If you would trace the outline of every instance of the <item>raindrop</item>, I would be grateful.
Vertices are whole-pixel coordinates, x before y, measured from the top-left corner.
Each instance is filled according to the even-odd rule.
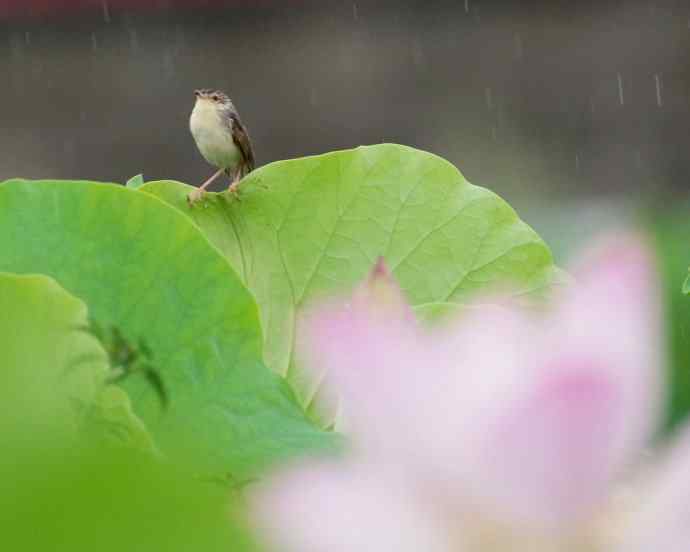
[[[25,41],[25,43],[27,46],[31,44],[31,40],[30,33],[29,31],[26,31],[24,35]]]
[[[318,102],[318,98],[316,90],[312,87],[310,90],[309,95],[309,101],[312,106],[316,106]]]
[[[515,33],[514,37],[514,41],[515,55],[516,59],[522,59],[523,57],[523,52],[524,54],[522,39],[520,35],[521,34]]]
[[[623,82],[622,75],[619,73],[617,73],[618,91],[619,98],[619,102],[621,106],[625,105],[624,97]]]
[[[491,88],[486,87],[485,92],[485,99],[488,110],[492,110],[493,108],[493,101]]]
[[[108,0],[101,0],[101,3],[103,18],[106,23],[110,23],[111,19],[110,14],[108,3]]]
[[[353,18],[354,20],[358,20],[359,19],[358,8],[356,3],[354,3],[352,4],[353,14]]]
[[[87,114],[85,110],[81,110],[80,113],[80,120],[81,122],[85,122],[87,118]]]
[[[469,0],[464,0],[464,5],[466,14],[467,13],[469,13]]]
[[[91,39],[92,47],[93,51],[96,51],[98,48],[98,41],[95,32],[92,32],[91,35]]]
[[[655,78],[656,91],[657,105],[660,107],[664,106],[663,105],[662,94],[663,83],[662,82],[659,74],[655,74],[654,78]]]
[[[576,173],[579,173],[580,169],[580,159],[579,154],[576,154],[575,157],[575,165]]]
[[[492,126],[491,129],[492,139],[495,141],[497,141],[497,130],[496,126]]]

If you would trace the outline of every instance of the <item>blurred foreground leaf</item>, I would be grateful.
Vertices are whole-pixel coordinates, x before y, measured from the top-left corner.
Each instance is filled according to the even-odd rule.
[[[187,552],[191,550],[249,552],[249,540],[232,514],[229,494],[221,487],[194,481],[189,474],[150,455],[151,443],[143,424],[130,412],[128,398],[122,389],[104,384],[108,366],[106,353],[91,334],[82,330],[87,321],[87,307],[47,276],[0,273],[0,432],[3,453],[0,458],[0,526],[2,530],[2,549],[31,552],[137,552]]]
[[[107,326],[117,327],[129,343],[145,342],[150,349],[169,395],[170,407],[164,411],[155,389],[143,378],[128,378],[121,384],[129,393],[136,412],[153,434],[160,449],[170,456],[187,459],[197,471],[215,474],[231,473],[240,478],[268,461],[312,447],[331,445],[332,438],[310,425],[286,383],[262,365],[262,336],[255,302],[222,255],[206,239],[188,218],[154,197],[114,185],[74,181],[11,181],[0,184],[0,269],[21,273],[43,273],[52,276],[66,289],[86,302],[92,317]],[[31,351],[29,339],[21,347]],[[94,340],[85,331],[84,339]]]
[[[0,495],[0,525],[3,529],[3,550],[29,552],[215,552],[248,552],[249,542],[239,523],[233,521],[228,493],[217,487],[192,480],[185,472],[130,449],[116,450],[88,447],[69,451],[56,449],[34,454],[14,455],[0,459],[0,480],[3,491]]]
[[[152,453],[158,452],[154,442],[145,425],[132,411],[130,399],[124,390],[114,385],[106,385],[96,399],[85,412],[85,418],[82,427],[82,436],[93,443],[100,443],[104,445],[118,445]]]
[[[229,194],[207,194],[201,202],[190,209],[185,197],[193,188],[173,181],[149,182],[140,189],[166,201],[191,218],[227,257],[257,299],[265,329],[265,358],[270,367],[290,380],[304,405],[312,405],[320,383],[303,372],[294,360],[295,322],[299,309],[318,296],[343,291],[363,279],[379,256],[383,256],[413,305],[432,303],[462,303],[471,293],[509,282],[521,294],[538,293],[562,278],[546,245],[503,199],[486,189],[469,184],[454,166],[435,155],[403,146],[387,144],[274,163],[250,173],[240,185],[240,201]]]
[[[683,288],[690,255],[688,240],[690,233],[690,220],[685,209],[657,214],[650,218],[650,226],[655,234],[657,249],[661,263],[664,286],[664,297],[666,305],[667,321],[666,327],[669,351],[669,360],[670,380],[669,384],[670,406],[668,415],[669,425],[673,427],[686,417],[690,409],[690,302],[687,297],[677,291]]]
[[[52,278],[39,275],[20,275],[0,273],[0,401],[3,405],[0,417],[0,433],[30,440],[38,427],[44,430],[47,423],[53,429],[47,434],[56,440],[72,438],[81,425],[83,415],[101,393],[108,368],[107,356],[96,339],[80,330],[87,320],[87,311],[84,304],[61,288]]]

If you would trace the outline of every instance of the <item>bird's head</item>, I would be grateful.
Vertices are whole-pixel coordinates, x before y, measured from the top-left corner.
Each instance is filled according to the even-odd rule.
[[[197,89],[194,93],[197,103],[202,102],[208,106],[213,106],[218,109],[233,109],[233,104],[227,94],[220,90],[212,89]]]

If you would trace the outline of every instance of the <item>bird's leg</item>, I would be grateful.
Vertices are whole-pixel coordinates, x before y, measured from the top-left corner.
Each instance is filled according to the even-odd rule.
[[[228,190],[231,193],[237,195],[237,191],[240,179],[240,176],[242,172],[242,167],[238,166],[233,175],[233,178]]]
[[[203,195],[205,189],[223,173],[224,169],[221,168],[209,178],[199,187],[191,192],[188,196],[188,201],[190,205],[195,203],[200,200]]]

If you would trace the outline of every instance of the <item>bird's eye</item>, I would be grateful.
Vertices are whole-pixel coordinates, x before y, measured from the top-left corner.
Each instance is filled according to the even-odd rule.
[[[200,92],[197,90],[195,90],[194,93],[195,97],[199,97],[200,96]]]
[[[217,102],[218,100],[219,102],[219,96],[216,94],[215,93],[212,97],[213,101]]]

